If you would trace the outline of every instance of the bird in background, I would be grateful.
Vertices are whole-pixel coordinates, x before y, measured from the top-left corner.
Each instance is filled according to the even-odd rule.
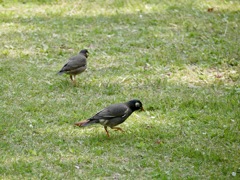
[[[71,57],[68,61],[62,68],[62,69],[57,73],[61,75],[61,74],[65,73],[70,75],[70,78],[74,85],[76,85],[76,75],[77,75],[85,71],[87,67],[87,58],[89,53],[87,49],[82,49],[77,56]]]
[[[94,124],[99,124],[103,125],[108,137],[110,137],[107,128],[108,127],[115,130],[125,132],[119,127],[115,127],[118,125],[124,122],[133,112],[137,110],[141,110],[144,111],[143,105],[142,104],[140,100],[135,99],[124,103],[114,104],[111,105],[102,110],[96,114],[92,117],[86,120],[75,123],[76,126],[83,127],[88,126]]]

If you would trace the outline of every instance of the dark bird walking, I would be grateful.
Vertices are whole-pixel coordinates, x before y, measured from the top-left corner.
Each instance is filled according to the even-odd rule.
[[[99,123],[99,124],[103,125],[108,137],[110,137],[107,128],[108,127],[112,128],[110,129],[118,130],[123,132],[123,130],[119,127],[115,127],[118,125],[124,122],[134,111],[139,110],[144,110],[141,101],[137,100],[132,100],[125,103],[114,104],[107,107],[96,114],[92,117],[86,120],[79,122],[75,123],[76,126],[83,127],[93,124]]]
[[[89,54],[88,50],[84,49],[80,51],[80,52],[77,56],[71,57],[69,60],[62,68],[58,73],[58,74],[62,74],[65,73],[70,75],[70,79],[71,79],[74,85],[76,85],[76,75],[77,75],[85,71],[87,67],[87,62],[88,52]]]

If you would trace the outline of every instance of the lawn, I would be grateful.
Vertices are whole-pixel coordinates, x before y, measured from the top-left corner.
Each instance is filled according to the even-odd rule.
[[[197,0],[105,0],[71,0],[31,1],[9,1],[1,0],[0,5],[0,70],[1,76],[0,93],[0,179],[153,179],[240,179],[240,44],[240,0],[216,0],[207,1]],[[103,108],[114,103],[125,102],[135,98],[140,99],[144,106],[145,112],[135,112],[120,126],[125,132],[109,130],[110,138],[106,136],[103,126],[97,125],[84,128],[74,127],[74,123],[89,118]],[[59,76],[57,73],[70,57],[75,55],[85,47],[90,53],[88,59],[88,70],[77,77],[77,86],[72,84],[68,75]]]

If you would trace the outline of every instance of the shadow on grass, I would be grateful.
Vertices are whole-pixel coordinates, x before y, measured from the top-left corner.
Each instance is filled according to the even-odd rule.
[[[115,53],[128,53],[131,49],[135,51],[142,51],[146,53],[146,56],[152,52],[157,54],[152,58],[161,58],[161,63],[166,65],[169,64],[177,65],[186,64],[206,64],[215,65],[216,61],[220,61],[226,56],[230,59],[238,59],[239,55],[239,51],[235,47],[240,41],[236,39],[235,43],[228,44],[227,38],[231,38],[231,34],[234,36],[239,34],[239,30],[235,28],[233,23],[228,25],[228,36],[224,36],[225,30],[224,28],[214,31],[213,26],[217,25],[225,27],[226,23],[221,20],[227,15],[230,21],[237,21],[236,17],[240,15],[240,11],[230,11],[224,10],[224,12],[218,11],[213,13],[209,13],[196,9],[192,9],[192,4],[185,4],[179,7],[175,5],[171,6],[163,12],[159,13],[149,13],[139,12],[135,14],[119,14],[108,16],[100,15],[91,17],[91,16],[80,17],[74,16],[64,16],[56,14],[28,17],[11,17],[6,15],[2,15],[2,23],[15,23],[27,28],[21,32],[4,32],[5,37],[19,37],[23,36],[30,37],[32,42],[41,48],[43,42],[49,47],[48,51],[53,52],[57,55],[61,50],[60,46],[64,45],[75,49],[83,44],[88,46],[95,53],[103,51],[108,54],[112,54],[113,49]],[[201,57],[194,52],[198,49],[204,53]],[[181,16],[176,12],[181,11]],[[29,31],[29,25],[33,26]],[[221,45],[222,40],[226,43]],[[31,43],[24,46],[31,46]],[[183,23],[183,18],[187,19]],[[129,39],[126,43],[124,39]],[[52,37],[54,33],[56,37]],[[66,33],[71,31],[71,34]],[[168,35],[171,31],[171,36]],[[90,38],[95,36],[95,39]]]

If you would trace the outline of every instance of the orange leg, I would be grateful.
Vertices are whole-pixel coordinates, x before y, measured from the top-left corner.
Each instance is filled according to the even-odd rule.
[[[104,126],[104,128],[106,132],[108,137],[110,137],[109,134],[108,129],[107,131],[107,126]]]
[[[116,131],[119,131],[124,132],[124,130],[123,130],[119,127],[110,127]]]

